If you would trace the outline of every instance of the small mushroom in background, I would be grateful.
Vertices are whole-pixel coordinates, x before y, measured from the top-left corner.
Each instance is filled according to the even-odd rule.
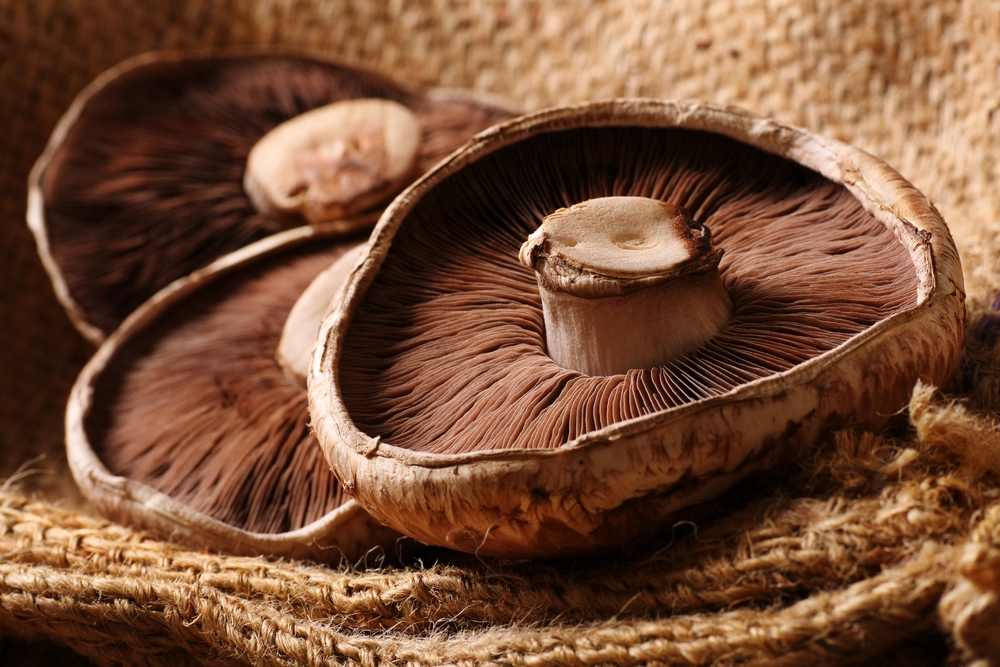
[[[197,547],[244,554],[268,554],[328,561],[357,558],[376,546],[391,547],[400,535],[380,525],[343,492],[309,429],[304,374],[323,314],[360,255],[361,236],[344,236],[337,224],[322,224],[279,233],[224,257],[203,270],[170,285],[140,307],[104,343],[76,381],[67,411],[67,453],[72,473],[85,496],[106,516]]]
[[[717,496],[749,474],[784,462],[827,429],[850,425],[875,429],[904,404],[916,380],[942,385],[957,364],[965,313],[959,254],[939,214],[920,193],[880,160],[850,146],[735,109],[651,100],[623,100],[549,109],[486,131],[399,196],[382,215],[365,256],[321,329],[309,380],[309,406],[317,436],[334,471],[347,490],[380,521],[421,541],[485,555],[547,557],[597,552],[648,539],[670,525],[677,511]]]
[[[375,217],[364,213],[388,200],[408,183],[485,128],[516,115],[509,106],[490,97],[455,91],[404,87],[379,76],[310,57],[262,52],[161,52],[136,57],[108,71],[84,89],[61,120],[30,176],[28,220],[57,294],[76,327],[91,341],[98,344],[133,310],[160,289],[225,254],[290,226],[341,218],[343,232],[370,227]],[[258,156],[247,170],[247,161],[253,152]]]

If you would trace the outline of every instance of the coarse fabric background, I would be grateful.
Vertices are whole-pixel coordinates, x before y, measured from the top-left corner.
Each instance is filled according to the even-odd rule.
[[[624,665],[657,664],[962,664],[1000,660],[1000,374],[995,349],[1000,332],[1000,185],[1000,1],[860,0],[493,1],[244,0],[153,2],[134,0],[0,0],[0,473],[7,481],[0,489],[0,658],[38,664],[69,660],[66,646],[97,664]],[[676,539],[643,553],[561,563],[452,558],[446,553],[398,567],[376,560],[339,567],[193,552],[92,517],[68,475],[62,448],[63,411],[73,379],[93,350],[73,329],[55,298],[25,222],[27,172],[74,96],[103,70],[148,50],[270,44],[315,52],[408,82],[494,92],[530,109],[577,101],[622,96],[697,98],[744,107],[859,146],[886,160],[927,195],[948,221],[962,255],[970,312],[965,354],[953,380],[939,391],[921,386],[888,433],[831,432],[805,453],[790,473],[724,500],[722,518],[679,530]]]

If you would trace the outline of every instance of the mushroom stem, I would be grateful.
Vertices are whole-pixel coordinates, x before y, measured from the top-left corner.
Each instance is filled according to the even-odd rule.
[[[551,213],[521,247],[520,262],[535,270],[542,301],[548,354],[559,366],[590,375],[615,375],[631,369],[654,367],[694,351],[721,330],[731,318],[732,305],[717,269],[723,252],[713,247],[709,230],[696,222],[681,207],[645,197],[609,197],[592,199]]]
[[[270,131],[255,144],[248,156],[244,179],[244,189],[257,210],[274,218],[297,225],[303,221],[313,224],[344,217],[362,211],[391,197],[412,177],[416,168],[422,132],[420,124],[414,113],[401,104],[385,99],[356,99],[331,104],[311,110],[282,123]]]
[[[347,278],[366,248],[363,243],[345,253],[317,276],[297,300],[286,319],[275,355],[276,360],[283,370],[286,378],[293,384],[305,390],[310,360],[322,320],[328,312],[334,297]]]

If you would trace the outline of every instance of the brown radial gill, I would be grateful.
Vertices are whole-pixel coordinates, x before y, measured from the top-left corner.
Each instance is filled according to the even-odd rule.
[[[393,247],[352,322],[344,346],[340,382],[351,417],[363,432],[405,449],[451,453],[512,448],[552,448],[606,426],[732,390],[739,385],[783,371],[831,349],[917,300],[917,278],[908,254],[846,189],[799,165],[715,134],[679,129],[605,128],[569,130],[537,136],[485,157],[449,178],[419,203],[393,239]],[[546,354],[541,302],[533,272],[517,263],[519,245],[553,211],[591,198],[628,195],[664,200],[683,207],[712,230],[715,245],[725,250],[719,272],[733,305],[732,318],[719,333],[692,353],[659,366],[607,376],[588,376],[559,367]]]
[[[346,499],[309,430],[306,391],[288,380],[274,355],[289,311],[317,274],[361,240],[353,239],[351,243],[326,241],[282,253],[215,280],[159,317],[158,326],[140,333],[116,357],[95,386],[95,405],[87,423],[95,451],[112,473],[143,482],[212,517],[251,532],[280,533],[303,527],[335,509]]]

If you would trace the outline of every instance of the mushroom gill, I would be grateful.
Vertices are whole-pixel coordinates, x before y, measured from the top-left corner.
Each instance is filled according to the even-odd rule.
[[[355,310],[344,340],[339,383],[347,410],[359,431],[400,448],[444,454],[523,448],[554,448],[609,425],[728,392],[741,385],[777,374],[833,349],[882,320],[917,303],[918,279],[908,250],[842,186],[799,164],[718,134],[679,128],[597,127],[545,132],[506,146],[463,167],[432,188],[409,212],[372,284]],[[657,367],[633,369],[619,375],[591,376],[559,367],[546,353],[545,326],[534,272],[518,263],[519,248],[547,215],[586,200],[614,196],[648,197],[681,206],[710,230],[716,246],[725,250],[718,270],[732,303],[732,317],[720,332],[694,351]]]
[[[59,294],[78,327],[90,339],[98,343],[134,309],[162,287],[225,254],[284,228],[284,222],[256,211],[243,188],[244,167],[253,145],[274,127],[309,110],[342,100],[376,98],[394,101],[412,110],[423,132],[414,177],[431,167],[477,132],[513,115],[499,104],[473,96],[405,88],[379,76],[306,57],[287,55],[225,55],[212,57],[167,53],[145,55],[111,70],[84,92],[61,122],[32,175],[33,204],[29,206],[29,219]]]
[[[250,533],[286,533],[315,522],[348,500],[329,468],[310,430],[305,390],[287,379],[275,356],[287,316],[301,294],[324,268],[360,242],[361,238],[305,238],[300,236],[223,272],[209,271],[181,297],[154,311],[148,320],[109,340],[117,349],[94,383],[92,406],[84,427],[95,454],[112,474],[148,485],[193,509]]]

